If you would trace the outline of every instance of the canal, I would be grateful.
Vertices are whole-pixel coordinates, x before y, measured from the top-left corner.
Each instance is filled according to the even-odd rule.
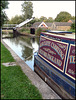
[[[24,36],[20,36],[13,38],[10,37],[11,35],[12,34],[7,33],[9,34],[3,33],[5,34],[2,34],[3,41],[18,55],[22,60],[24,60],[27,65],[33,70],[34,70],[34,55],[36,55],[39,47],[39,38],[38,37],[32,38],[34,37]],[[5,37],[9,37],[11,38],[5,38]]]

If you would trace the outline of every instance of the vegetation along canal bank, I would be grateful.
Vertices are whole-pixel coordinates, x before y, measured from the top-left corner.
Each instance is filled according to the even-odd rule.
[[[2,39],[1,50],[1,55],[2,53],[1,58],[1,98],[4,99],[42,99],[43,96],[43,99],[60,99],[60,98],[46,83],[34,72],[25,64],[25,62],[18,57],[17,54],[15,54],[11,48],[3,42],[3,41]],[[2,63],[11,62],[15,62],[16,60],[17,65],[15,66],[10,66],[6,67],[3,65],[2,64]],[[8,50],[6,49],[7,47],[8,49]],[[13,58],[14,56],[14,60]],[[20,67],[21,65],[21,69]],[[23,69],[23,73],[22,71]],[[40,91],[40,93],[38,92]],[[42,97],[41,95],[42,93]],[[39,91],[38,90],[39,88]]]
[[[11,55],[11,54],[5,47],[1,42],[1,45],[1,98],[4,99],[41,99],[42,97],[38,90],[31,82],[28,78],[22,71],[19,65],[18,64],[14,66],[12,66],[14,65],[10,66],[10,63],[7,67],[3,65],[2,64],[3,63],[11,62],[15,62],[15,61]]]

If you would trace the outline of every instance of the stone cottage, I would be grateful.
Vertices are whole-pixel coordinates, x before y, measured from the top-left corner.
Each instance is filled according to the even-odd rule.
[[[70,30],[71,26],[72,23],[68,22],[55,22],[51,23],[45,22],[35,22],[32,26],[33,28],[37,28],[41,27],[42,28],[46,28],[52,30],[64,30],[65,31]]]
[[[50,29],[50,28],[52,24],[53,23],[43,22],[35,22],[32,26],[33,28],[37,28],[41,27],[42,28],[46,28]]]
[[[72,23],[64,22],[53,22],[51,28],[49,29],[54,30],[64,30],[65,31],[70,30],[71,26]]]

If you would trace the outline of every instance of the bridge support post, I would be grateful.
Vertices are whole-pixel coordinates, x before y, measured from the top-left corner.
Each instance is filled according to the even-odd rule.
[[[2,28],[0,28],[0,42],[2,38]]]
[[[16,37],[20,35],[20,32],[17,31],[17,29],[13,29],[13,37]]]

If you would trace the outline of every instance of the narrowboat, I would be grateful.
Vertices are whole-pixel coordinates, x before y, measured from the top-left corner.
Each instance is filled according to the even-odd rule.
[[[48,30],[47,32],[42,32],[40,35],[40,41],[39,48],[37,54],[38,55],[34,55],[34,70],[48,85],[60,96],[65,99],[75,99],[75,81],[76,83],[75,76],[75,33],[70,32],[66,31],[52,31]]]

